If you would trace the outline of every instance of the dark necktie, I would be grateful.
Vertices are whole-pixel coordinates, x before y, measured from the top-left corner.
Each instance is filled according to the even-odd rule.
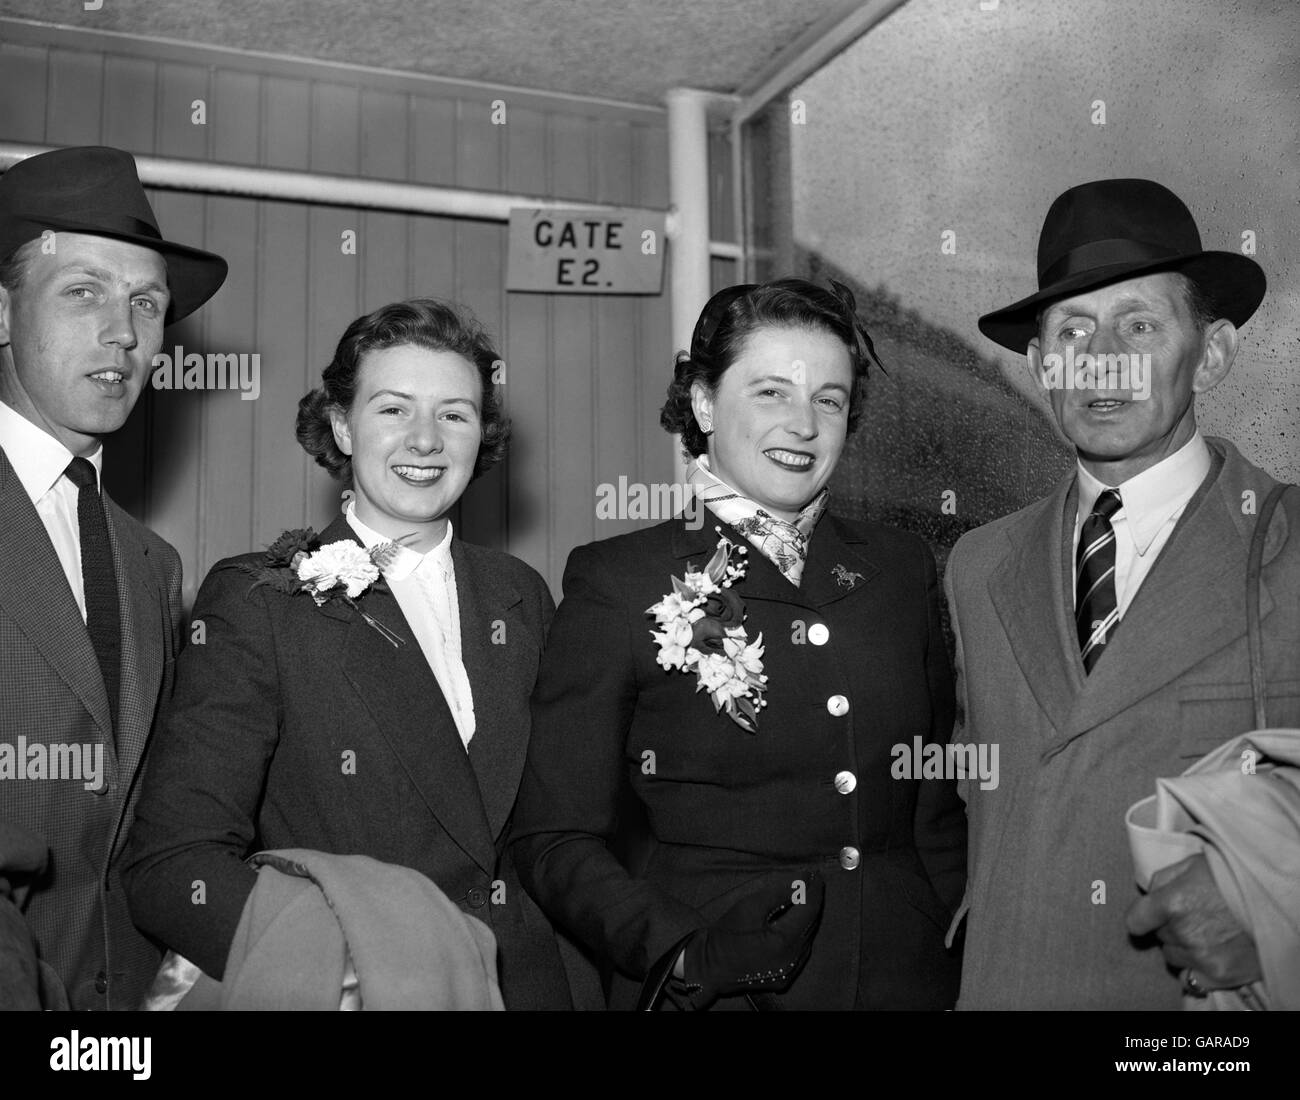
[[[88,630],[106,688],[112,721],[116,724],[118,709],[121,639],[117,581],[111,551],[106,516],[93,465],[86,459],[78,457],[72,460],[65,472],[70,481],[78,487],[78,516],[82,573]]]
[[[1076,556],[1076,625],[1085,671],[1091,673],[1118,621],[1117,595],[1115,582],[1116,544],[1111,518],[1123,506],[1118,491],[1108,488],[1100,494],[1091,513],[1083,523]]]

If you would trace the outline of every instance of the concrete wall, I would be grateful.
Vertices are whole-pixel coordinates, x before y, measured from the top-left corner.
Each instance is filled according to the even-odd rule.
[[[1270,285],[1263,307],[1245,328],[1236,368],[1223,385],[1199,400],[1201,428],[1233,439],[1246,455],[1280,477],[1300,480],[1300,9],[1295,0],[1071,0],[985,0],[912,0],[792,93],[807,121],[792,124],[795,238],[809,268],[841,272],[861,291],[899,376],[875,387],[863,434],[852,447],[835,487],[861,509],[895,518],[909,512],[941,539],[1033,499],[1069,464],[1022,360],[980,336],[976,317],[1035,290],[1034,249],[1050,200],[1069,186],[1095,178],[1136,175],[1161,181],[1189,203],[1207,248],[1241,249],[1243,231],[1251,230]],[[958,492],[957,517],[938,511],[943,488]],[[944,230],[955,232],[955,254],[940,251]]]

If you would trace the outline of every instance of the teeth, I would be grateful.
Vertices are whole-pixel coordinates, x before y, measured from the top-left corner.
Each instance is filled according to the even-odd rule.
[[[770,449],[764,453],[776,460],[789,465],[806,467],[813,463],[813,457],[806,455],[800,455],[788,451],[776,449]]]
[[[119,382],[123,380],[124,376],[121,372],[110,370],[95,373],[91,377],[110,382]]]
[[[433,481],[441,474],[441,468],[426,468],[411,466],[396,466],[392,469],[401,476],[418,481]]]

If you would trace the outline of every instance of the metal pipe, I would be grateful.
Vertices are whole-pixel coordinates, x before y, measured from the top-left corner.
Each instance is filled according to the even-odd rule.
[[[673,88],[667,92],[668,123],[669,189],[672,211],[670,265],[671,332],[674,351],[688,348],[696,321],[711,292],[709,230],[708,129],[707,125],[708,107],[715,97],[711,93],[689,88]],[[674,481],[685,483],[685,465],[682,457],[679,437],[673,435]]]
[[[259,168],[223,163],[134,155],[140,179],[147,186],[170,190],[308,203],[502,222],[507,222],[513,207],[534,207],[559,210],[626,210],[631,208],[574,200],[561,200],[539,196],[365,179],[320,173]],[[19,160],[48,151],[53,147],[0,141],[0,171],[6,170]],[[710,242],[708,248],[720,256],[735,257],[739,246],[729,242]]]

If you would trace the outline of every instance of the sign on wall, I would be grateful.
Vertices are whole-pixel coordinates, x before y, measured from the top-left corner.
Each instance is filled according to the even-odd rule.
[[[510,214],[507,277],[507,290],[552,293],[585,294],[660,294],[662,281],[665,215],[641,210],[560,210],[536,208],[514,208]]]

